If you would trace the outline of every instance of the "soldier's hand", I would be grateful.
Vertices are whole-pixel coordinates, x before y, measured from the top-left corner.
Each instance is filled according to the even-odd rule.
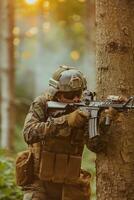
[[[101,141],[103,140],[99,137],[101,136],[97,136],[93,138],[88,141],[88,149],[89,149],[94,152],[96,153],[103,152],[106,150],[107,143],[105,142],[107,141]]]
[[[119,117],[119,114],[117,110],[111,107],[110,107],[104,111],[105,121],[105,125],[110,125],[111,122],[114,118],[114,120]],[[108,99],[106,100],[111,101],[115,104],[120,103],[118,104],[123,103],[124,103],[128,101],[128,98],[127,97],[122,95],[120,96],[111,95],[106,98]],[[102,122],[101,118],[100,121],[101,122]]]
[[[109,100],[116,103],[124,103],[128,101],[128,98],[126,96],[120,95],[122,96],[109,95],[107,98],[107,100]]]
[[[85,110],[78,109],[73,112],[69,114],[68,114],[67,118],[68,124],[70,127],[76,127],[78,128],[83,127],[89,118],[90,116],[89,112]]]

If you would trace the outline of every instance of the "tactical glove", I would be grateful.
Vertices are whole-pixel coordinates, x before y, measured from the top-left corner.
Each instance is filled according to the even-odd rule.
[[[89,111],[78,109],[73,112],[69,114],[68,113],[67,119],[68,125],[71,127],[75,127],[79,128],[83,127],[89,118],[90,114],[87,112]]]
[[[87,145],[88,149],[96,153],[103,152],[106,150],[107,143],[105,142],[107,141],[103,141],[100,137],[101,136],[97,136],[93,138],[88,141]]]
[[[117,103],[124,103],[128,101],[128,98],[126,96],[120,95],[122,96],[109,95],[107,98],[107,100]]]

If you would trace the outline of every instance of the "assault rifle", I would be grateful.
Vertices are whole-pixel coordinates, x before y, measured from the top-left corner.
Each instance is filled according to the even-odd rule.
[[[98,126],[98,125],[100,113],[104,110],[110,108],[110,107],[115,109],[121,112],[127,111],[131,109],[134,109],[134,96],[130,97],[126,102],[121,102],[117,101],[117,96],[109,96],[109,98],[104,101],[101,101],[93,100],[93,93],[91,96],[87,96],[87,98],[83,99],[83,101],[79,103],[65,103],[52,101],[48,101],[48,110],[53,111],[51,110],[56,110],[68,113],[67,111],[71,110],[73,107],[73,110],[78,109],[78,108],[82,110],[86,109],[90,114],[90,118],[88,124],[88,132],[89,138],[97,137],[95,136],[99,135]],[[105,123],[106,126],[110,125],[110,121],[109,116],[106,116]]]

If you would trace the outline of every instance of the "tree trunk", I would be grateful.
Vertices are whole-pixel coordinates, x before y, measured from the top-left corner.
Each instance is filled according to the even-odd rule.
[[[92,51],[95,51],[95,45],[96,47],[95,42],[96,42],[95,39],[95,2],[93,0],[89,0],[87,1],[86,2],[86,16],[85,14],[86,19],[85,22],[86,20],[85,26],[86,24],[87,34],[87,41],[89,41],[89,43],[87,43],[89,51],[95,53]]]
[[[14,122],[14,58],[13,37],[13,27],[14,23],[13,18],[13,4],[14,4],[13,0],[0,0],[1,8],[1,14],[0,12],[1,18],[1,25],[0,46],[0,57],[1,81],[1,147],[3,148],[12,149],[13,145]]]
[[[96,12],[97,30],[96,41],[97,45],[96,52],[96,61],[98,73],[97,82],[97,93],[99,98],[105,98],[106,96],[111,94],[116,95],[122,95],[130,96],[134,95],[134,1],[130,0],[96,0]],[[130,111],[131,112],[124,113],[115,117],[107,134],[108,144],[106,152],[98,154],[96,162],[97,168],[97,200],[134,200],[134,131],[133,127],[134,121],[134,112]]]

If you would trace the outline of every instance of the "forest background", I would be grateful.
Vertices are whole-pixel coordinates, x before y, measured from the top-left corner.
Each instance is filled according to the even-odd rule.
[[[1,12],[0,31],[0,41],[1,45],[0,58],[0,106],[1,104],[0,131],[1,140],[0,149],[0,198],[2,200],[9,200],[18,199],[22,197],[20,189],[16,187],[15,183],[14,168],[14,161],[17,153],[26,149],[27,147],[23,139],[22,130],[25,117],[30,105],[34,98],[42,93],[47,89],[48,81],[51,76],[53,71],[60,65],[63,64],[78,67],[86,76],[88,84],[88,88],[92,91],[94,91],[96,87],[95,48],[95,4],[93,0],[18,0],[10,1],[11,5],[11,16],[5,21],[3,21],[4,6],[2,6],[2,0],[1,1],[0,8]],[[13,46],[11,54],[13,60],[6,61],[8,70],[3,69],[3,64],[2,57],[6,58],[5,52],[2,51],[2,42],[4,39],[4,35],[2,31],[5,29],[5,24],[12,20],[12,25],[11,30],[12,40],[9,40],[9,47]],[[91,182],[92,192],[91,200],[95,200],[95,154],[92,153],[85,149],[83,159],[82,167],[87,170],[92,174]],[[11,119],[10,110],[6,107],[10,100],[10,96],[13,96],[11,104],[14,109],[13,119]],[[7,84],[10,84],[11,91],[2,92],[6,90]],[[12,131],[10,131],[9,123],[12,121]],[[9,94],[12,90],[13,94]],[[7,120],[3,120],[3,119],[10,118]]]

